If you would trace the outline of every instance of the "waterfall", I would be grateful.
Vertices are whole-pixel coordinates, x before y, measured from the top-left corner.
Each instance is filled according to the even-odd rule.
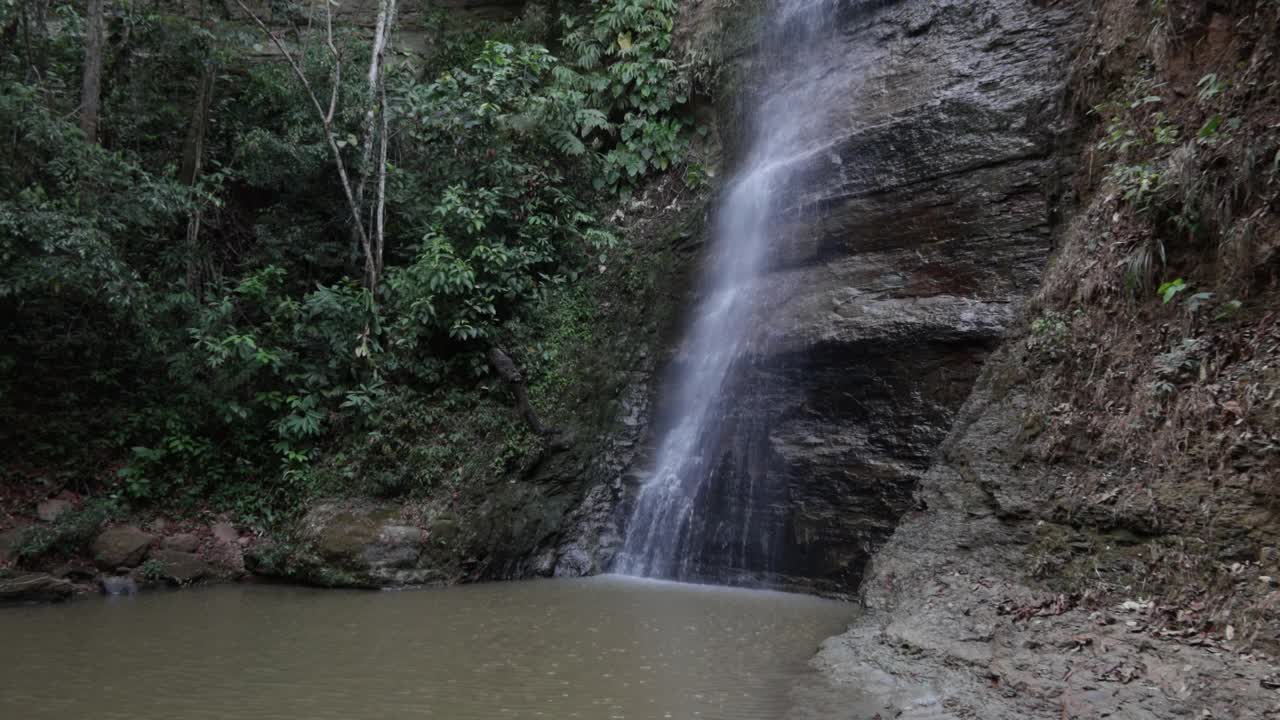
[[[769,483],[767,428],[759,427],[751,407],[743,407],[733,391],[763,351],[753,317],[767,298],[763,285],[771,258],[791,237],[784,221],[796,213],[805,175],[827,138],[822,120],[835,78],[804,70],[821,66],[827,39],[835,32],[836,0],[772,0],[761,41],[756,52],[754,106],[747,110],[741,165],[724,189],[711,228],[709,253],[700,283],[700,294],[665,390],[669,420],[662,425],[651,475],[639,491],[615,570],[622,573],[676,579],[748,584],[773,571],[785,543],[780,522],[762,522],[785,511],[786,489]]]

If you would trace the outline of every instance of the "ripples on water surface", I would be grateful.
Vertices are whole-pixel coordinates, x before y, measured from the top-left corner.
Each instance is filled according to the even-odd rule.
[[[524,718],[774,720],[786,714],[790,687],[811,678],[806,662],[822,639],[842,630],[854,610],[848,605],[800,595],[654,582],[606,575],[591,579],[499,583],[442,590],[372,593],[257,586],[235,586],[125,598],[87,599],[62,606],[0,608],[0,718],[261,719],[345,719],[439,718],[449,720]]]

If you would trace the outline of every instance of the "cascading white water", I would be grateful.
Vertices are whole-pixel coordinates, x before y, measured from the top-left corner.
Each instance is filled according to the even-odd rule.
[[[724,191],[712,228],[710,251],[701,285],[701,296],[675,363],[666,403],[672,418],[659,441],[652,475],[640,490],[615,569],[621,573],[670,578],[741,582],[772,570],[781,543],[779,523],[764,523],[761,519],[780,512],[779,499],[786,489],[771,487],[764,462],[752,459],[760,432],[751,437],[751,410],[737,406],[731,387],[761,349],[752,347],[752,318],[761,303],[768,301],[760,285],[772,253],[789,240],[781,221],[784,213],[795,212],[805,173],[828,137],[822,120],[834,78],[807,71],[822,65],[826,39],[836,32],[834,18],[839,0],[773,0],[757,55],[758,80],[755,108],[745,116],[748,127],[742,165]]]

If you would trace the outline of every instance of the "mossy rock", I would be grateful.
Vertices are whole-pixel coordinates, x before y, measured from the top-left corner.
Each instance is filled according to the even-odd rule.
[[[383,526],[393,519],[396,510],[389,508],[371,512],[345,511],[331,517],[320,527],[316,539],[316,548],[324,559],[337,562],[349,562],[362,556],[367,548],[375,543]]]

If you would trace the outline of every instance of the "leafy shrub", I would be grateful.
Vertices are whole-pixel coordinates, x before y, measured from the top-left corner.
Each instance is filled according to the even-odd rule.
[[[83,552],[97,535],[103,524],[119,516],[121,508],[114,500],[104,499],[87,500],[81,507],[62,513],[53,522],[28,528],[18,542],[16,555],[20,564],[30,566],[50,555],[68,556]]]
[[[139,567],[139,571],[142,577],[151,582],[158,582],[164,580],[166,576],[166,572],[163,563],[153,558],[144,561]]]
[[[583,22],[567,16],[562,21],[566,30],[564,45],[572,54],[573,68],[558,68],[557,77],[567,86],[584,94],[590,106],[608,120],[600,128],[616,136],[603,145],[604,172],[593,181],[596,188],[609,187],[625,192],[651,171],[667,169],[678,162],[687,152],[686,133],[691,121],[678,110],[688,102],[689,73],[670,57],[671,29],[678,7],[674,0],[607,0],[593,16]]]
[[[608,0],[552,22],[534,14],[511,26],[444,36],[423,82],[407,64],[391,63],[388,90],[390,135],[385,272],[375,292],[361,282],[336,163],[302,85],[284,62],[242,62],[246,44],[261,38],[164,16],[142,3],[111,8],[114,41],[108,49],[100,142],[86,140],[75,123],[84,24],[69,5],[49,36],[46,73],[29,83],[28,53],[0,51],[0,135],[13,150],[0,159],[0,314],[10,321],[0,362],[0,400],[44,436],[3,436],[7,447],[46,450],[49,462],[69,462],[65,450],[124,458],[118,477],[122,498],[134,503],[198,504],[206,499],[267,523],[294,511],[300,497],[317,490],[316,458],[335,439],[367,440],[371,456],[422,451],[423,476],[402,477],[373,461],[356,463],[348,482],[381,494],[413,492],[508,469],[526,455],[535,440],[513,424],[504,398],[485,389],[485,350],[556,290],[579,283],[587,269],[607,264],[618,243],[599,210],[656,172],[681,163],[687,149],[688,72],[669,57],[674,0]],[[338,61],[305,28],[306,6],[284,2],[278,10],[298,14],[294,34],[301,69],[321,97],[337,97],[332,126],[345,165],[358,168],[358,137],[368,98],[360,65],[369,54],[357,32],[338,32]],[[188,182],[177,168],[198,111],[191,90],[210,72],[216,77],[200,177]],[[400,430],[397,414],[419,412],[426,427],[466,407],[475,418],[437,441],[387,440]],[[72,542],[73,533],[32,536],[35,552]],[[477,437],[496,442],[497,455],[469,454]]]

